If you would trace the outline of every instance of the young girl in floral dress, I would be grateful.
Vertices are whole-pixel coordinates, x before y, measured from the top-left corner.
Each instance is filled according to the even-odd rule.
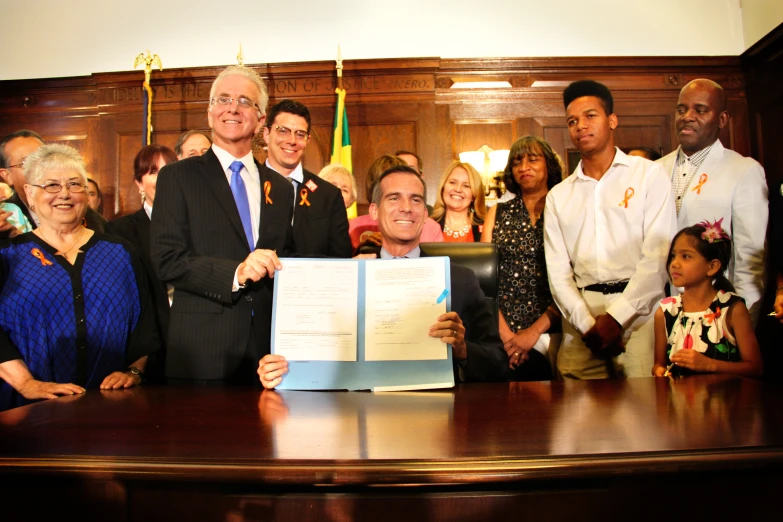
[[[731,240],[721,226],[722,219],[714,223],[703,222],[682,230],[674,237],[668,258],[668,270],[673,286],[685,289],[681,295],[665,298],[655,316],[655,362],[652,372],[655,377],[689,375],[693,373],[731,373],[754,377],[762,375],[763,367],[759,349],[748,310],[743,299],[734,293],[734,288],[724,274],[732,252]]]

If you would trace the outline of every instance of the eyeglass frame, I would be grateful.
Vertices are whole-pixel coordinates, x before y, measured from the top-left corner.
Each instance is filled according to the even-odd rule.
[[[30,183],[29,185],[35,187],[43,189],[46,192],[50,194],[59,194],[65,187],[69,194],[78,194],[85,193],[87,187],[83,184],[74,181],[70,181],[62,184],[54,182],[43,185],[34,184]],[[46,187],[54,187],[56,186],[60,188],[55,192],[53,192]],[[77,186],[82,188],[81,190],[73,191],[72,188]]]
[[[257,103],[253,101],[249,98],[245,96],[239,96],[235,98],[226,96],[216,96],[211,99],[210,102],[211,105],[219,105],[229,107],[236,101],[238,108],[249,109],[253,107],[257,110],[260,116],[262,111]],[[242,99],[249,101],[253,103],[252,107],[241,104]],[[228,101],[225,103],[220,102],[221,97],[222,98]]]
[[[19,168],[23,169],[27,158],[25,158],[19,163],[14,165],[10,165],[6,168],[8,169],[15,168]]]
[[[268,127],[270,130],[274,128],[281,137],[285,138],[292,134],[300,141],[306,141],[310,139],[311,135],[309,131],[299,130],[293,130],[285,126],[281,125],[277,125],[273,127],[268,125]],[[297,133],[304,133],[304,137],[302,137]]]

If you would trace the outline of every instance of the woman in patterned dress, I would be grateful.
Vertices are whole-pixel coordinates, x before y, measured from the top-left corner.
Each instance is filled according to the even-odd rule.
[[[480,242],[484,219],[486,215],[484,188],[480,175],[470,164],[454,161],[448,167],[440,179],[434,208],[431,216],[440,226],[443,231],[443,242]]]
[[[562,166],[558,157],[547,142],[534,136],[524,136],[512,145],[504,175],[504,182],[508,190],[517,195],[514,199],[491,207],[488,212],[481,241],[497,243],[500,258],[499,317],[499,332],[508,356],[511,380],[546,380],[552,378],[552,368],[559,338],[560,326],[560,315],[553,301],[547,279],[543,237],[544,233],[543,214],[545,199],[549,190],[562,179]]]
[[[112,389],[127,388],[140,384],[148,355],[159,348],[159,338],[151,308],[143,269],[131,246],[117,238],[85,228],[84,223],[87,207],[87,180],[83,160],[74,148],[62,144],[43,145],[25,160],[26,190],[31,209],[40,221],[38,229],[0,243],[0,410],[24,404],[31,400],[83,393],[88,388]]]

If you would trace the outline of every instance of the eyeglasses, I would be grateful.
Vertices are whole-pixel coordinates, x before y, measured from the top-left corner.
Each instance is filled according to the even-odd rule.
[[[223,106],[230,106],[236,100],[238,108],[247,109],[251,109],[255,107],[260,113],[260,107],[253,101],[248,98],[241,96],[237,98],[233,98],[224,96],[220,96],[218,97],[212,98],[211,103],[214,104],[216,103]]]
[[[292,131],[297,140],[304,141],[308,139],[310,135],[309,133],[303,130],[297,130],[293,131],[285,126],[275,126],[274,128],[279,135],[283,138],[287,138],[291,136]]]
[[[19,163],[14,165],[9,165],[8,169],[13,168],[23,168],[26,161],[26,158]]]
[[[31,184],[31,186],[41,188],[48,193],[57,194],[61,192],[63,185],[55,182],[44,185]],[[64,186],[69,193],[83,193],[86,188],[83,184],[76,182],[67,182]]]

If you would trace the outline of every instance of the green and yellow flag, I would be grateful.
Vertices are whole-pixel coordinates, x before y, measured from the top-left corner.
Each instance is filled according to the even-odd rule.
[[[331,164],[340,164],[346,167],[352,174],[352,167],[351,146],[347,115],[345,108],[345,99],[346,91],[338,87],[335,91],[338,96],[334,123],[332,151],[330,161]],[[356,217],[357,211],[355,202],[347,211],[349,219]]]

